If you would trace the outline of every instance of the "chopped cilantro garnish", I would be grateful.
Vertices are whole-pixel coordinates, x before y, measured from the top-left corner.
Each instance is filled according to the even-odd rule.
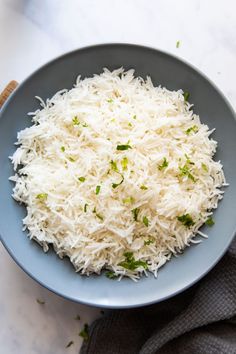
[[[127,156],[126,158],[125,156],[121,161],[121,165],[123,170],[127,170],[128,160]]]
[[[64,152],[65,152],[65,147],[63,146],[61,146],[61,151]]]
[[[96,213],[96,217],[100,219],[102,221],[105,219],[100,215],[101,214]]]
[[[180,173],[181,171],[180,176],[186,176],[194,182],[196,182],[196,180],[192,174],[191,173],[187,164],[186,163],[183,167],[179,167]]]
[[[114,279],[118,277],[118,276],[115,272],[111,271],[107,271],[105,274],[106,277],[110,279]]]
[[[78,315],[73,319],[77,320],[81,320],[81,319],[80,315]]]
[[[87,205],[87,202],[84,206],[84,212],[87,212],[88,203]]]
[[[181,171],[180,176],[186,176],[194,182],[196,182],[196,180],[192,174],[188,165],[191,164],[189,165],[194,165],[194,162],[191,161],[187,154],[185,154],[186,159],[186,163],[183,167],[179,167],[180,173]]]
[[[135,201],[133,197],[131,196],[132,197],[128,197],[124,199],[123,198],[123,203],[133,203]]]
[[[47,193],[41,193],[37,195],[36,198],[40,200],[42,200],[42,201],[47,199],[48,195]]]
[[[195,223],[190,215],[190,214],[187,213],[187,214],[182,215],[177,217],[178,221],[181,221],[179,222],[183,223],[183,225],[189,228],[190,227],[194,225]]]
[[[77,116],[75,116],[72,120],[73,124],[75,125],[79,125],[80,123],[80,122]]]
[[[45,303],[45,301],[38,299],[36,299],[37,303],[41,305],[44,305]]]
[[[89,329],[88,324],[85,324],[83,330],[81,330],[81,333],[80,331],[79,336],[80,336],[85,340],[83,341],[88,341],[89,337]]]
[[[143,220],[143,224],[147,227],[149,226],[149,221],[147,217],[145,216],[144,215],[142,222]]]
[[[96,208],[97,207],[94,207],[93,212],[94,214],[95,212],[96,217],[100,219],[102,222],[104,220],[102,216],[101,215],[97,213]]]
[[[133,119],[136,119],[138,117],[135,115],[133,115]]]
[[[186,163],[189,164],[194,165],[194,162],[192,162],[187,154],[185,154],[186,159]]]
[[[167,165],[169,164],[166,158],[164,157],[162,164],[158,166],[158,168],[160,171],[169,166]]]
[[[85,177],[82,176],[77,179],[81,182],[85,182]]]
[[[118,172],[118,170],[117,163],[115,161],[111,160],[110,162],[112,170],[113,170],[117,172]]]
[[[73,341],[72,342],[71,340],[66,346],[66,348],[68,348],[75,343]]]
[[[138,220],[138,216],[140,209],[138,208],[134,208],[136,209],[132,209],[131,211],[133,215],[134,221],[137,221]]]
[[[128,125],[130,127],[132,127],[132,123],[129,122]]]
[[[190,135],[191,132],[197,133],[198,131],[198,127],[195,125],[191,127],[186,130],[186,134],[189,135]]]
[[[206,172],[208,172],[208,168],[206,164],[202,163],[201,165],[202,169]]]
[[[97,187],[96,185],[96,189],[95,192],[97,196],[100,192],[101,187],[99,184]]]
[[[144,185],[141,185],[140,188],[142,190],[147,190],[149,188]]]
[[[176,43],[176,48],[179,48],[180,47],[180,43],[179,39]]]
[[[155,240],[149,239],[145,241],[144,242],[145,247],[147,245],[149,245],[155,242],[153,241]]]
[[[206,225],[211,227],[211,225],[212,227],[215,223],[212,217],[210,216],[206,221],[205,223]]]
[[[108,99],[107,102],[109,103],[113,103],[113,99]]]
[[[116,188],[123,183],[124,179],[124,176],[120,174],[121,176],[121,181],[118,183],[112,183],[112,188],[115,189]]]
[[[136,261],[134,257],[132,252],[128,252],[124,253],[125,260],[119,263],[118,265],[119,265],[126,269],[131,270],[135,270],[139,267],[144,267],[142,268],[147,269],[148,266],[146,261],[142,261],[140,260]]]
[[[190,93],[186,91],[186,92],[183,93],[185,103],[187,100],[188,102],[189,96],[190,98]]]
[[[69,157],[69,159],[71,162],[75,162],[75,159],[71,157]]]
[[[132,149],[132,147],[128,144],[124,145],[117,145],[117,148],[116,149],[120,151],[129,150],[127,149]]]

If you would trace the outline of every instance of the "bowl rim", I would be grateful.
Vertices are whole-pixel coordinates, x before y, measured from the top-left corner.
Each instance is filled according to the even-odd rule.
[[[27,76],[17,87],[14,91],[7,99],[0,110],[0,118],[1,120],[6,109],[11,103],[18,91],[20,91],[23,86],[37,74],[41,71],[59,61],[76,53],[95,49],[97,48],[116,47],[120,46],[125,47],[129,47],[156,52],[169,57],[177,61],[182,63],[194,71],[208,82],[223,99],[225,103],[232,115],[236,123],[236,114],[230,102],[223,92],[219,89],[213,81],[206,76],[203,72],[187,61],[170,52],[161,50],[151,46],[128,43],[116,42],[112,42],[110,43],[102,43],[91,45],[81,47],[57,56],[36,69]],[[225,254],[233,240],[236,234],[236,224],[232,234],[222,250],[207,269],[202,274],[191,281],[183,287],[157,300],[146,301],[133,304],[118,305],[102,304],[89,301],[79,300],[73,296],[65,295],[58,291],[54,288],[46,284],[28,270],[26,268],[21,261],[18,261],[12,250],[8,246],[2,237],[0,232],[0,240],[10,256],[23,271],[34,280],[45,288],[51,291],[62,298],[78,303],[100,308],[115,309],[122,309],[135,308],[147,306],[166,300],[179,294],[191,287],[204,277],[208,273],[210,272]]]

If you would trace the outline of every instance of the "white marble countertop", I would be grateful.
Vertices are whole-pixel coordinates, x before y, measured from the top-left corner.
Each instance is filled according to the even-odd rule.
[[[185,59],[204,72],[223,92],[236,110],[236,90],[235,86],[236,70],[236,2],[232,0],[191,0],[85,0],[43,0],[0,0],[0,46],[1,50],[0,81],[0,91],[12,78],[20,82],[34,70],[51,59],[67,51],[91,44],[109,42],[122,42],[149,45],[167,51]],[[25,274],[14,262],[0,244],[0,354],[47,354],[78,353],[82,341],[78,334],[85,321],[89,323],[99,315],[99,309],[77,304],[63,299],[43,288]],[[46,301],[44,305],[37,304],[36,298]],[[66,344],[72,340],[74,344],[66,349]],[[78,313],[81,317],[80,322],[74,319]],[[176,49],[176,43],[179,39],[180,47]]]

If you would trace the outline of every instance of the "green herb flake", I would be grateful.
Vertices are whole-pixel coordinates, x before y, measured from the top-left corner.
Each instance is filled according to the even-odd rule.
[[[83,341],[88,341],[89,337],[89,329],[88,324],[85,324],[84,327],[79,334],[79,336],[83,338],[85,340]]]
[[[141,185],[140,188],[142,190],[147,190],[149,188],[144,185]]]
[[[66,346],[66,348],[68,348],[75,343],[73,341],[72,342],[71,340]]]
[[[84,206],[84,209],[83,209],[86,214],[88,206],[88,205],[87,202]]]
[[[180,43],[179,39],[176,43],[176,48],[179,48],[180,47]]]
[[[113,99],[108,99],[107,102],[109,103],[113,103]]]
[[[187,102],[190,96],[190,93],[186,91],[186,92],[183,93],[185,103],[186,102]]]
[[[95,213],[96,217],[102,221],[105,219],[99,214],[97,212],[96,215]]]
[[[196,182],[196,180],[192,174],[191,173],[188,166],[187,165],[186,163],[183,167],[179,167],[180,172],[180,176],[186,176],[194,182]]]
[[[48,196],[48,194],[46,193],[41,193],[37,195],[36,198],[42,201],[46,200]]]
[[[69,157],[69,161],[74,162],[75,162],[75,159],[73,157]]]
[[[198,128],[196,125],[193,126],[187,129],[185,133],[188,135],[190,135],[191,132],[196,133],[197,133],[199,129]]]
[[[143,224],[147,227],[149,226],[149,221],[147,217],[145,216],[144,215],[142,222],[143,220]]]
[[[112,183],[112,188],[114,189],[121,185],[122,184],[124,180],[124,176],[120,174],[121,176],[121,181],[118,183]]]
[[[169,162],[168,162],[166,158],[164,157],[162,164],[158,166],[158,168],[160,171],[167,167],[168,167]]]
[[[132,127],[132,123],[129,122],[128,125],[130,127]]]
[[[128,160],[127,156],[126,158],[125,156],[121,161],[121,165],[123,170],[127,170]]]
[[[64,152],[65,152],[65,147],[63,146],[61,146],[61,151]]]
[[[206,225],[211,227],[211,225],[212,227],[215,223],[212,217],[210,216],[206,221],[205,223]]]
[[[116,279],[118,276],[115,272],[111,271],[107,271],[105,274],[106,277],[110,279]]]
[[[100,192],[101,187],[99,184],[97,187],[96,185],[96,189],[95,192],[97,196]]]
[[[83,123],[82,126],[84,127],[88,127],[90,126],[86,123]]]
[[[117,145],[116,149],[119,151],[124,151],[125,150],[132,149],[132,147],[128,144],[124,145]]]
[[[76,116],[72,119],[73,125],[79,125],[80,123],[80,122],[77,116]]]
[[[202,169],[206,172],[208,172],[208,168],[206,164],[202,163],[201,165]]]
[[[118,170],[117,163],[115,161],[111,160],[110,163],[112,171],[113,170],[117,172],[118,172]]]
[[[143,267],[145,269],[149,268],[146,261],[142,261],[140,260],[136,261],[134,257],[132,252],[125,252],[124,254],[125,260],[119,263],[118,265],[119,265],[126,269],[134,271],[135,270],[140,267]]]
[[[144,242],[145,247],[146,246],[154,243],[154,240],[150,239],[146,240]]]
[[[190,214],[187,213],[187,214],[182,215],[177,217],[178,221],[179,221],[185,226],[189,228],[190,227],[194,225],[195,223],[190,215]]]
[[[77,179],[81,182],[85,182],[86,178],[85,180],[85,177],[82,176]]]
[[[135,120],[137,119],[136,113],[135,116],[134,114],[132,118]]]
[[[132,209],[131,212],[132,212],[134,221],[137,221],[138,220],[138,216],[140,209],[138,208],[134,208],[136,209]]]
[[[186,162],[188,164],[194,165],[194,162],[192,162],[187,154],[185,152]]]
[[[45,304],[45,301],[41,300],[37,298],[36,300],[38,304],[43,305]]]
[[[81,319],[80,315],[78,315],[73,319],[77,320],[81,320]]]
[[[123,198],[123,203],[127,204],[130,203],[134,203],[135,199],[131,196],[132,197],[128,197],[124,199]]]

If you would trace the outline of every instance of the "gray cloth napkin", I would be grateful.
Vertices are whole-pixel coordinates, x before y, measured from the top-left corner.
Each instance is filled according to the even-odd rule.
[[[89,330],[89,341],[84,343],[79,353],[84,354],[150,354],[154,353],[161,354],[236,354],[236,240],[234,240],[228,252],[212,271],[197,284],[188,290],[170,299],[158,304],[142,308],[126,310],[113,310],[94,322]]]

